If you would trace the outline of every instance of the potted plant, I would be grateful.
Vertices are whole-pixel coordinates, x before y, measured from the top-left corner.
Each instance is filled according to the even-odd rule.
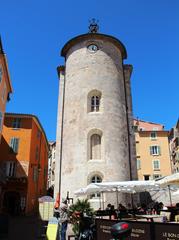
[[[79,199],[75,202],[77,203],[72,204],[69,209],[69,213],[70,221],[72,225],[72,229],[76,237],[77,236],[79,235],[79,226],[81,218],[81,214],[91,215],[93,215],[94,211],[91,207],[89,202],[88,199],[79,200]]]

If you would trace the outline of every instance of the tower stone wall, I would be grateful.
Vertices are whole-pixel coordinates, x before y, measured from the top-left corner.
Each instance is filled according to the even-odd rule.
[[[60,73],[61,96],[59,96],[59,101],[57,126],[56,169],[56,174],[60,174],[55,185],[55,193],[59,191],[62,198],[68,194],[75,199],[74,191],[89,184],[93,175],[98,175],[104,181],[120,181],[129,180],[135,177],[134,157],[130,134],[132,111],[130,87],[130,75],[131,71],[126,70],[123,64],[124,52],[124,47],[110,36],[99,34],[86,34],[79,38],[75,39],[71,42],[66,44],[62,51],[62,55],[65,55],[65,71]],[[90,137],[94,134],[99,134],[101,137],[101,155],[100,159],[90,159]],[[100,94],[100,110],[97,112],[90,112],[90,97],[96,92]],[[94,44],[99,48],[94,53],[88,50],[89,44]],[[105,202],[114,202],[114,196],[107,194]],[[119,194],[119,201],[127,200],[125,195]],[[58,181],[60,181],[60,189],[59,185]]]

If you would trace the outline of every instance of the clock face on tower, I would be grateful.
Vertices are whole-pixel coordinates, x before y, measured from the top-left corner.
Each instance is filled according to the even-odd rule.
[[[94,44],[89,44],[91,45],[88,45],[87,49],[91,52],[96,52],[98,50],[98,46]]]

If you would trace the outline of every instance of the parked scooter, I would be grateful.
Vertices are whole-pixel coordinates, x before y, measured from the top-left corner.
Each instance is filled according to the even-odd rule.
[[[125,222],[120,222],[118,223],[113,225],[111,229],[111,233],[114,239],[112,240],[129,240],[130,238],[130,236],[132,229],[130,224]]]

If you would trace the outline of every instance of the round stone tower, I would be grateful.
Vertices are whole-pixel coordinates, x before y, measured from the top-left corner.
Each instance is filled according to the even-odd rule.
[[[135,160],[134,143],[134,138],[132,132],[132,110],[130,86],[130,77],[132,70],[132,65],[123,65],[123,60],[127,58],[126,50],[123,44],[117,39],[111,36],[97,33],[95,30],[88,33],[75,37],[65,44],[61,52],[61,56],[65,57],[65,66],[58,67],[58,72],[60,81],[57,125],[56,154],[55,196],[60,191],[60,196],[64,198],[68,195],[74,199],[78,198],[74,195],[74,191],[87,185],[92,182],[109,181],[122,181],[136,179],[137,173]],[[115,203],[114,196],[110,194],[104,196],[106,203]],[[99,194],[87,196],[91,202],[99,203]],[[119,194],[119,202],[123,201],[126,196]]]

